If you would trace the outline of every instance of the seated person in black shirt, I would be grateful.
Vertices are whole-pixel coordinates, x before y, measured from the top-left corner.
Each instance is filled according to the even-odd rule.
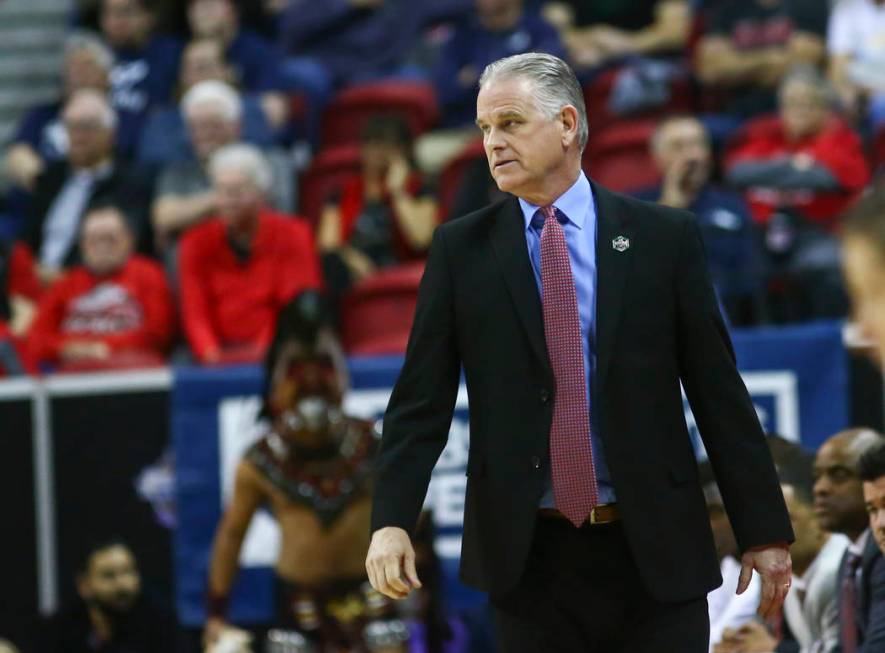
[[[828,10],[827,0],[730,0],[717,3],[706,12],[706,29],[699,42],[695,60],[696,75],[706,87],[725,90],[728,112],[734,126],[744,119],[776,110],[776,90],[784,75],[795,66],[803,64],[816,66],[823,61]],[[723,128],[721,135],[718,131],[714,136],[726,136],[729,129]]]
[[[127,545],[118,540],[109,540],[93,546],[89,549],[78,570],[77,589],[80,599],[76,604],[60,612],[42,632],[41,653],[148,653],[170,652],[174,650],[174,621],[146,601],[141,592],[141,579],[134,555]]]
[[[583,0],[556,0],[543,3],[543,14],[560,32],[560,36],[568,51],[571,62],[578,69],[595,67],[610,60],[630,55],[658,55],[671,53],[681,50],[688,40],[691,15],[688,0],[597,0],[590,2]]]

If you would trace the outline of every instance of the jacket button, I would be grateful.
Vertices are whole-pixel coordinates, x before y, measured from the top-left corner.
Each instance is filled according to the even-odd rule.
[[[539,469],[541,461],[540,462],[540,457],[536,456],[532,456],[531,461],[532,467],[535,469]]]
[[[549,391],[545,388],[542,388],[539,395],[541,403],[545,404],[549,401],[550,397]]]

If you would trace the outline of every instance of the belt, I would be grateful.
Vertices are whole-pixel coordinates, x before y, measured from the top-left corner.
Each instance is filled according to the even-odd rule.
[[[589,525],[604,524],[620,520],[619,510],[616,503],[597,505],[591,512],[582,525]],[[540,517],[548,519],[553,519],[569,521],[567,517],[558,510],[554,508],[541,508],[538,512]]]

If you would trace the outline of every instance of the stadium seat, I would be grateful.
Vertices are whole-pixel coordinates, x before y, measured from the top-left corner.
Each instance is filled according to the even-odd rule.
[[[324,149],[317,153],[310,166],[300,178],[299,199],[299,215],[309,219],[312,224],[317,224],[324,203],[332,192],[339,188],[344,181],[360,172],[360,152],[358,147],[353,145],[347,145]]]
[[[480,137],[466,145],[462,151],[444,167],[439,176],[438,185],[439,214],[443,220],[449,215],[464,173],[468,166],[478,159],[485,159],[485,152],[482,138]]]
[[[876,130],[872,144],[872,168],[874,172],[878,172],[885,168],[885,125]]]
[[[357,143],[363,126],[370,117],[377,115],[395,115],[405,120],[415,136],[428,130],[438,119],[439,111],[434,89],[430,84],[424,82],[387,80],[357,85],[343,90],[325,110],[322,121],[321,140],[324,147]]]
[[[600,134],[610,125],[625,122],[630,122],[642,118],[652,118],[679,113],[688,113],[693,110],[694,100],[694,93],[689,76],[685,74],[673,80],[670,86],[670,99],[665,105],[628,115],[619,115],[612,112],[609,106],[610,95],[618,76],[624,69],[619,67],[605,71],[591,81],[584,84],[583,91],[591,135]]]
[[[405,352],[417,302],[418,289],[424,268],[424,262],[420,261],[382,270],[358,283],[344,298],[342,306],[342,340],[347,353],[353,355],[372,355],[401,354]]]
[[[639,120],[611,125],[603,131],[592,135],[584,153],[583,167],[587,175],[602,185],[618,192],[638,191],[654,186],[660,182],[661,175],[654,162],[650,150],[650,140],[656,125],[656,120]]]

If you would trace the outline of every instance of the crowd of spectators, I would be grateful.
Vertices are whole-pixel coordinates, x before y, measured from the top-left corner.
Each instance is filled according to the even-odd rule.
[[[727,317],[736,327],[847,315],[839,251],[842,216],[876,177],[885,131],[885,81],[877,64],[885,59],[885,3],[874,0],[746,0],[640,0],[586,3],[575,0],[442,0],[418,3],[401,0],[293,0],[255,5],[234,0],[190,0],[184,4],[149,0],[103,0],[82,5],[65,44],[60,97],[27,111],[6,148],[0,219],[0,361],[5,374],[69,366],[64,340],[128,341],[131,330],[152,332],[142,343],[158,359],[212,363],[258,360],[267,340],[266,320],[300,288],[323,288],[336,305],[380,270],[422,259],[436,224],[493,200],[498,196],[479,151],[473,118],[478,76],[490,61],[523,51],[546,51],[566,57],[579,73],[587,95],[591,130],[585,165],[590,176],[605,174],[626,149],[645,170],[616,177],[617,190],[694,212],[702,226],[711,274]],[[359,125],[358,160],[309,208],[310,165],[334,149],[322,128],[325,112],[345,90],[383,83],[417,84],[433,90],[437,117],[430,129],[417,132],[410,116],[381,114]],[[97,211],[121,228],[127,251],[116,268],[98,272],[86,259],[87,221]],[[134,306],[131,321],[66,319],[80,293],[89,298],[107,286]],[[153,331],[156,307],[138,290],[149,277],[159,279],[148,294],[174,306],[160,339]],[[596,147],[601,140],[643,124],[650,135],[612,149]],[[133,365],[137,357],[117,356],[114,345],[102,366]],[[463,158],[460,177],[446,173]],[[637,180],[660,179],[651,189]],[[166,281],[153,273],[159,262]]]

